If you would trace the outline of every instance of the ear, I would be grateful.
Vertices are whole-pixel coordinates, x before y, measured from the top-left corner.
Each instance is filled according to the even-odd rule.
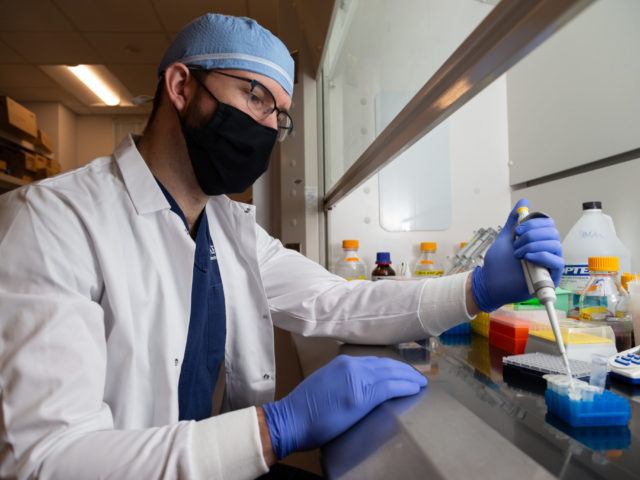
[[[168,97],[176,109],[180,112],[184,112],[195,92],[195,87],[191,79],[191,75],[189,70],[183,63],[174,63],[165,70],[164,79],[166,92]]]

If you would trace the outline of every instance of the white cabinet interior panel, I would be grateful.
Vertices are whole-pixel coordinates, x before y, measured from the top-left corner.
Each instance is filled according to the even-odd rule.
[[[602,201],[604,212],[613,218],[618,236],[631,252],[632,268],[634,272],[640,271],[640,190],[637,185],[640,178],[640,158],[631,161],[531,187],[514,191],[512,195],[513,202],[520,198],[527,198],[531,203],[532,209],[544,211],[554,218],[563,238],[582,213],[581,206],[584,201]]]
[[[635,149],[640,147],[640,39],[640,0],[598,0],[525,58],[507,73],[509,137],[510,183],[514,185]]]
[[[438,241],[437,258],[443,263],[453,253],[455,244],[469,239],[476,228],[502,225],[511,209],[510,200],[511,191],[508,185],[506,108],[506,83],[503,75],[482,91],[462,108],[453,114],[448,120],[449,152],[451,175],[451,225],[445,230],[389,232],[380,225],[378,175],[374,176],[342,200],[328,214],[328,266],[332,268],[342,255],[341,241],[352,238],[360,240],[360,254],[369,267],[368,274],[373,269],[376,251],[390,251],[394,269],[403,261],[414,261],[419,254],[419,243],[423,241]],[[429,187],[430,177],[423,177],[425,189]],[[429,199],[431,195],[425,194],[425,199]]]

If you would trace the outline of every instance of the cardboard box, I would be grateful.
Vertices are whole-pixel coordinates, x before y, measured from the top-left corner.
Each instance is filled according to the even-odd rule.
[[[20,104],[9,97],[5,96],[0,96],[0,128],[6,129],[10,133],[33,140],[37,139],[38,133],[36,115],[32,112]]]
[[[40,170],[44,170],[47,166],[47,157],[41,156],[43,155],[36,154],[35,167],[36,165],[36,171]]]
[[[22,151],[21,154],[23,158],[23,163],[24,169],[30,172],[37,172],[40,168],[40,164],[38,161],[38,155],[30,152]]]
[[[43,148],[49,152],[53,152],[53,145],[51,139],[47,133],[42,130],[38,128],[37,133],[38,131],[37,138],[37,145]]]
[[[61,172],[61,167],[60,162],[54,159],[48,159],[47,158],[48,162],[46,169],[46,173],[47,177],[50,177],[56,175]]]

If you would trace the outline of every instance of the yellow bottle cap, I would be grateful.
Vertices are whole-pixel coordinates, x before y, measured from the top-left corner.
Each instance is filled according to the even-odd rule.
[[[420,250],[423,251],[436,251],[437,249],[437,243],[435,242],[421,242],[420,246]]]
[[[342,248],[345,249],[358,249],[359,247],[359,241],[357,240],[343,240],[342,244]]]
[[[462,249],[468,245],[468,242],[460,242],[459,245],[459,249]]]
[[[529,208],[526,206],[522,206],[517,209],[517,212],[519,215],[524,214],[528,215],[529,213]]]
[[[624,272],[621,277],[621,284],[624,289],[628,291],[628,284],[629,282],[633,282],[640,281],[640,274],[633,274],[628,272]]]
[[[588,257],[588,267],[591,272],[615,271],[615,272],[619,271],[619,257]]]

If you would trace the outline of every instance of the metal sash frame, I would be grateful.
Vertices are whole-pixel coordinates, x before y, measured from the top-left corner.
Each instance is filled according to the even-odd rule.
[[[330,210],[333,206],[461,107],[484,88],[514,65],[594,1],[592,0],[502,0],[445,62],[327,193],[324,198],[324,211]]]

